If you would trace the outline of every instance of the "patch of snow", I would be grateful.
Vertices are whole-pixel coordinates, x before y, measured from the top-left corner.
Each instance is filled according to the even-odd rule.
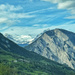
[[[12,34],[5,33],[4,36],[16,43],[19,44],[28,44],[33,43],[31,42],[35,39],[30,35],[19,35],[15,34],[11,35]],[[6,43],[10,43],[7,41],[6,39]]]

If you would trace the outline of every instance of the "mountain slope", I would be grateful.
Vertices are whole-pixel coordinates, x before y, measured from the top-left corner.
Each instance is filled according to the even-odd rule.
[[[29,61],[29,58],[27,58],[14,54],[0,49],[0,75],[11,75],[9,74],[14,75],[75,75],[75,71],[68,67],[64,65],[59,64],[55,62],[48,60],[42,60],[37,62],[35,61]]]
[[[13,42],[6,38],[1,34],[0,35],[0,64],[6,65],[10,67],[10,68],[14,70],[15,74],[11,74],[14,75],[75,75],[75,71],[68,67],[64,65],[59,64],[53,61],[47,59],[33,52],[29,51],[26,50],[20,47]],[[8,74],[6,75],[11,75],[9,74]],[[0,71],[2,70],[1,68]]]
[[[65,64],[74,69],[75,67],[75,33],[70,32],[62,29],[53,29],[55,30],[51,30],[44,32],[46,33],[41,34],[43,35],[41,36],[36,40],[28,46],[26,47],[25,48],[31,51],[33,51],[47,58],[60,63],[63,64]]]
[[[15,43],[5,37],[0,33],[0,48],[7,51],[18,54],[19,55],[24,56],[28,58],[32,58],[30,59],[32,60],[37,58],[38,61],[38,59],[39,55],[36,55],[36,53],[29,51],[19,46]],[[35,56],[36,58],[34,58]],[[33,57],[31,57],[31,56],[32,56]]]

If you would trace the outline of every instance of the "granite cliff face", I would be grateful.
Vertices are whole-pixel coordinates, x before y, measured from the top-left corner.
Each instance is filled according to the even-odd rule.
[[[74,69],[75,69],[75,33],[70,32],[62,29],[53,29],[55,30],[50,30],[42,34],[39,38],[29,45],[30,46],[24,47],[27,49],[35,52],[47,58],[60,63],[63,64],[65,64]]]

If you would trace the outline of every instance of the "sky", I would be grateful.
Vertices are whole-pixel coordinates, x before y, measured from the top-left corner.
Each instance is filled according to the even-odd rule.
[[[7,33],[11,34],[26,35],[32,35],[34,37],[39,34],[45,30],[50,29],[60,28],[65,29],[70,31],[75,32],[75,0],[0,0],[0,32],[4,34]]]

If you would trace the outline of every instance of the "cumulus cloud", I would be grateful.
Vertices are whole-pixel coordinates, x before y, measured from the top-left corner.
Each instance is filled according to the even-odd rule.
[[[74,15],[74,17],[72,18],[71,16],[71,20],[72,19],[75,19],[75,4],[75,0],[41,0],[44,1],[48,1],[53,3],[57,3],[57,8],[60,9],[68,9],[66,10],[70,11],[70,13]],[[70,17],[69,16],[69,18],[70,18]]]

